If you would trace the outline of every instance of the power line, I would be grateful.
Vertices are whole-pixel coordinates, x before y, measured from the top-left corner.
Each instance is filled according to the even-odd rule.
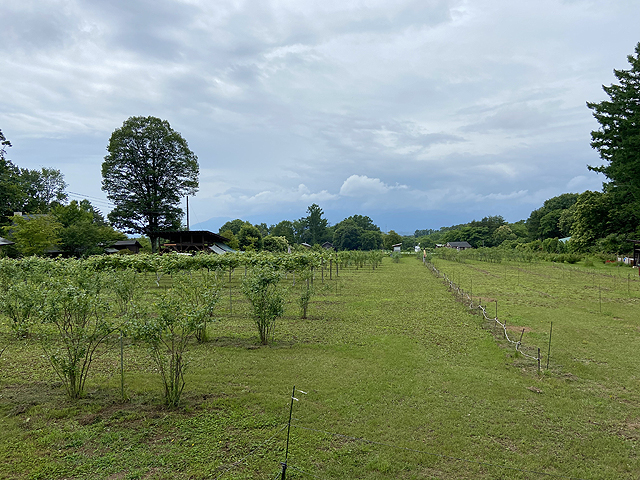
[[[90,199],[94,202],[101,202],[110,206],[116,206],[111,201],[101,198],[83,194],[75,192],[67,192],[69,195],[84,199]]]
[[[305,427],[300,425],[292,424],[292,426],[308,430],[349,439],[366,443],[388,447],[422,454],[474,464],[512,470],[527,473],[541,475],[558,478],[562,478],[572,480],[586,480],[577,477],[573,477],[543,472],[527,470],[486,462],[479,461],[456,457],[404,447],[396,445],[368,440],[364,438],[351,436],[332,432]]]

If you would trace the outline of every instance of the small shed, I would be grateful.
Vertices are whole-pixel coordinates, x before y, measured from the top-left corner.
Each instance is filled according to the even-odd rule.
[[[640,266],[640,240],[632,240],[630,241],[634,244],[633,259],[633,265],[636,266]]]
[[[401,250],[402,243],[400,243],[392,245],[393,252],[400,252]]]
[[[322,248],[328,250],[335,250],[335,249],[334,245],[330,242],[327,241],[322,244]]]
[[[449,248],[455,249],[459,251],[462,250],[474,248],[466,241],[462,241],[460,242],[449,242],[445,245],[448,249]]]
[[[108,250],[107,248],[107,253],[115,253],[114,250],[117,252],[126,249],[137,255],[142,247],[142,246],[137,240],[133,239],[129,240],[124,240],[115,242]]]
[[[300,245],[308,249],[312,248],[313,247],[309,244],[305,242],[304,242]]]
[[[158,236],[168,241],[161,245],[160,253],[176,252],[183,253],[206,252],[218,254],[222,254],[235,251],[225,244],[229,241],[227,238],[209,231],[169,231],[165,232],[159,232]]]

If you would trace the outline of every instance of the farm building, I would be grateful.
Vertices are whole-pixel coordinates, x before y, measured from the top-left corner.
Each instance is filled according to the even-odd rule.
[[[402,243],[397,243],[399,244],[392,245],[393,251],[396,252],[400,252],[401,250]]]
[[[465,241],[460,241],[462,242],[450,242],[446,243],[445,247],[455,249],[459,251],[462,250],[473,248],[469,243]]]
[[[328,250],[335,250],[335,249],[334,245],[330,242],[327,241],[322,244],[322,248]]]
[[[160,253],[176,252],[183,253],[208,252],[218,254],[222,254],[235,251],[225,244],[229,240],[222,236],[209,231],[169,231],[160,233],[161,238],[165,239],[167,242],[161,245]]]
[[[111,247],[104,250],[108,254],[116,253],[122,250],[128,250],[132,252],[138,254],[142,246],[137,240],[133,239],[131,240],[124,240],[115,242]]]

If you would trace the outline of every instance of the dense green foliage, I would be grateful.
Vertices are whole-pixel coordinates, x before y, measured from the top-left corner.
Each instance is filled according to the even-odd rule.
[[[332,242],[335,248],[339,250],[376,250],[383,247],[383,235],[378,227],[368,216],[356,215],[350,216],[333,226],[328,226],[328,221],[323,217],[324,212],[317,204],[313,204],[307,208],[307,216],[293,221],[285,220],[269,227],[264,223],[255,225],[237,218],[227,222],[220,227],[219,233],[229,240],[228,244],[233,248],[246,249],[253,251],[258,251],[262,249],[273,252],[282,252],[288,250],[289,246],[299,245],[303,243],[316,247],[326,242]]]
[[[16,212],[39,213],[46,213],[52,205],[61,203],[68,197],[64,191],[66,187],[63,176],[59,170],[44,168],[37,170],[31,170],[17,167],[11,161],[6,158],[7,148],[12,146],[0,129],[0,225],[7,223],[3,216],[9,216]]]
[[[30,170],[17,167],[6,158],[6,150],[11,144],[0,131],[0,230],[0,234],[16,244],[3,248],[0,253],[11,256],[45,255],[53,252],[76,256],[82,256],[104,252],[104,247],[126,237],[106,223],[101,213],[92,206],[88,200],[72,201],[67,205],[63,204],[67,198],[65,191],[66,185],[60,171],[48,168],[37,170]],[[24,215],[13,215],[19,213]]]
[[[374,250],[382,248],[383,244],[383,237],[378,226],[367,216],[353,215],[336,224],[334,228],[333,239],[333,244],[336,249],[341,250]]]
[[[640,42],[635,47],[635,54],[627,57],[631,68],[627,70],[620,70],[614,69],[614,74],[619,83],[602,87],[610,99],[597,103],[587,102],[588,107],[593,110],[593,114],[600,125],[600,129],[591,133],[592,139],[591,146],[597,150],[605,164],[597,167],[589,167],[590,169],[604,174],[609,180],[604,191],[624,195],[628,195],[633,203],[640,204]]]
[[[113,225],[128,233],[144,234],[151,239],[153,251],[158,251],[158,232],[180,229],[183,212],[180,206],[180,201],[183,196],[197,192],[199,169],[196,155],[189,149],[186,140],[177,132],[172,129],[168,122],[155,117],[131,117],[112,133],[107,147],[108,153],[102,165],[102,189],[107,193],[107,197],[117,206],[107,215]]]
[[[258,329],[261,345],[268,345],[273,339],[275,328],[275,322],[277,318],[282,316],[284,312],[284,297],[278,285],[282,277],[282,273],[276,269],[262,267],[253,269],[250,273],[243,281],[242,286],[242,290],[251,303],[254,321]]]
[[[237,236],[238,243],[241,250],[253,251],[258,251],[262,250],[263,246],[263,239],[262,235],[260,231],[256,226],[246,223],[241,227],[239,232]]]
[[[562,238],[570,236],[575,216],[575,205],[580,195],[572,193],[566,193],[545,201],[542,207],[533,211],[528,218],[526,223],[528,230],[530,240],[552,238]]]
[[[528,347],[543,347],[543,375],[537,376],[535,363],[501,347],[501,341],[478,316],[473,316],[421,262],[405,257],[396,265],[386,257],[379,272],[356,268],[355,258],[368,252],[338,252],[353,265],[321,283],[318,270],[309,320],[302,320],[291,274],[280,282],[289,290],[274,342],[268,348],[259,345],[249,303],[239,292],[244,269],[236,269],[232,277],[218,275],[234,298],[233,313],[221,298],[215,308],[222,321],[209,326],[210,341],[201,344],[191,340],[183,359],[188,364],[179,408],[166,409],[158,393],[163,387],[156,366],[145,345],[124,337],[125,401],[121,400],[118,333],[98,350],[82,401],[66,399],[40,346],[39,332],[31,339],[13,339],[8,326],[0,334],[5,349],[0,372],[0,459],[4,476],[18,480],[53,478],[211,478],[228,479],[275,478],[284,457],[291,385],[309,392],[294,403],[287,478],[315,477],[329,479],[360,478],[370,480],[432,478],[525,479],[549,477],[637,479],[640,467],[635,451],[640,413],[634,353],[639,343],[631,333],[639,328],[635,304],[640,294],[638,281],[626,276],[632,270],[603,264],[563,266],[543,262],[521,263],[451,262],[435,257],[439,268],[468,290],[473,282],[473,297],[491,305],[498,300],[498,314],[513,332]],[[157,299],[180,274],[164,275],[158,288],[152,275],[138,275],[138,285],[148,302]],[[67,263],[27,259],[19,263],[34,273],[37,263],[57,268]],[[550,321],[554,322],[549,371],[545,367]],[[603,294],[600,314],[598,284]]]

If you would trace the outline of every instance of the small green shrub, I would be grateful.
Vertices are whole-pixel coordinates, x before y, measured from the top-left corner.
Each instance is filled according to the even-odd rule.
[[[185,384],[184,375],[186,367],[185,353],[190,340],[198,335],[205,335],[207,321],[212,318],[213,310],[218,299],[218,291],[210,287],[211,278],[206,275],[202,278],[188,275],[179,275],[174,278],[173,287],[161,295],[153,307],[156,311],[150,312],[143,309],[132,309],[130,315],[131,320],[129,326],[135,337],[145,342],[149,347],[152,359],[156,364],[163,382],[165,403],[169,407],[178,407]]]
[[[307,319],[307,312],[309,303],[314,294],[314,290],[313,287],[308,286],[305,288],[303,287],[302,293],[300,297],[299,302],[302,312],[301,319]]]
[[[581,256],[576,254],[569,253],[564,255],[564,260],[565,262],[570,264],[574,264],[580,261],[582,258]]]
[[[113,325],[109,323],[106,317],[107,306],[103,298],[95,293],[96,285],[91,288],[81,288],[65,278],[56,280],[47,284],[44,298],[43,317],[44,321],[55,326],[58,332],[61,346],[44,344],[45,352],[49,359],[53,368],[63,383],[69,397],[75,399],[83,395],[86,381],[96,350],[114,329]],[[101,281],[96,277],[96,283]]]
[[[258,329],[261,344],[266,345],[272,340],[274,332],[276,319],[284,314],[284,298],[278,287],[281,276],[280,272],[268,267],[263,268],[256,268],[242,281],[242,290],[252,305],[254,321]]]
[[[41,289],[38,285],[26,280],[22,281],[20,280],[4,289],[0,289],[0,312],[10,319],[10,326],[17,338],[29,336],[31,327],[39,314],[42,303],[42,296]]]

